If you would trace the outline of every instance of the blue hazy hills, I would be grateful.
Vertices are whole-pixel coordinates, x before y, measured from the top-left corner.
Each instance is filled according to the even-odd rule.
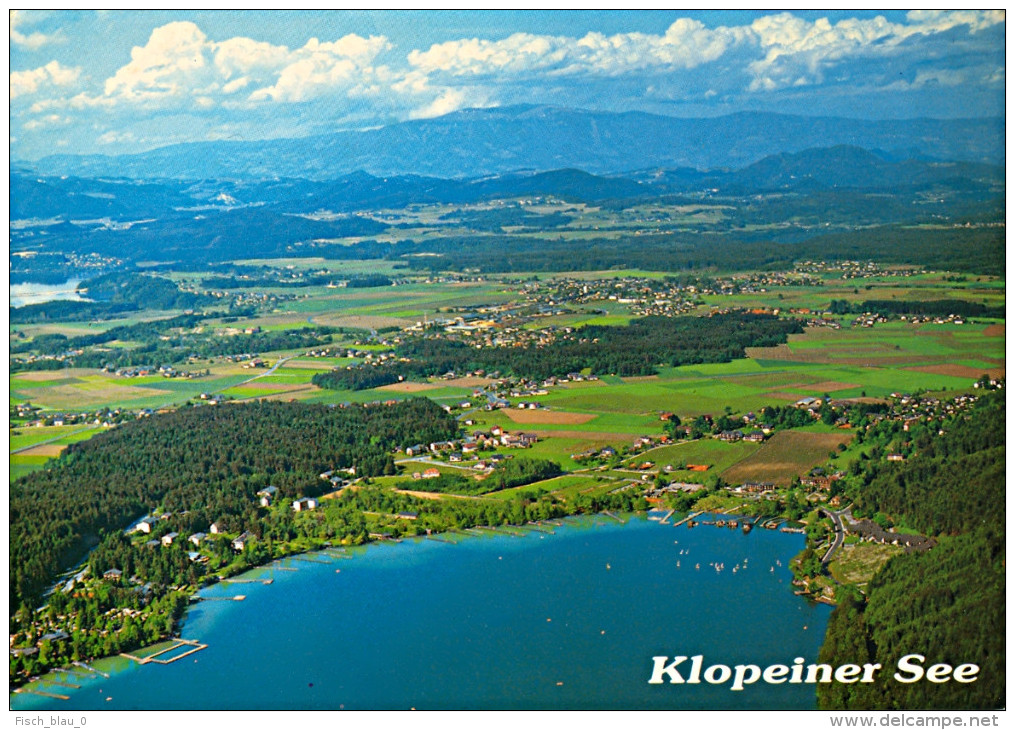
[[[178,144],[135,154],[116,155],[54,155],[29,163],[16,163],[43,174],[94,177],[209,179],[293,178],[327,180],[362,171],[376,176],[415,175],[460,179],[523,170],[543,171],[573,168],[596,174],[614,174],[650,168],[740,169],[769,156],[844,145],[876,151],[887,160],[928,159],[1004,164],[1004,118],[867,120],[744,112],[712,118],[680,118],[637,112],[618,113],[594,112],[545,106],[514,106],[501,108],[464,110],[433,119],[407,121],[373,129],[335,132],[303,138],[250,141],[214,141]]]

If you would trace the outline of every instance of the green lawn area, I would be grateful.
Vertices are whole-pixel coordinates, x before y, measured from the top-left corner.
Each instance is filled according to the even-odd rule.
[[[510,500],[520,493],[530,492],[552,492],[560,496],[566,497],[577,493],[588,488],[614,488],[619,485],[612,483],[603,483],[596,481],[593,477],[573,475],[566,475],[557,478],[522,486],[488,493],[483,496],[503,500]]]
[[[867,583],[878,569],[887,561],[904,550],[901,546],[885,545],[870,543],[855,543],[844,546],[829,564],[829,571],[834,578],[841,583],[860,584]]]
[[[510,449],[501,449],[500,453],[527,457],[548,459],[557,463],[566,471],[582,468],[582,465],[572,460],[571,455],[594,448],[599,449],[609,445],[615,448],[626,445],[630,445],[630,438],[591,438],[585,439],[553,436],[545,437],[530,447],[524,450]]]

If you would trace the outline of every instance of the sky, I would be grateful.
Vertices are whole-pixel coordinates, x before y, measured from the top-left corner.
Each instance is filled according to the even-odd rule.
[[[51,154],[127,154],[182,142],[295,137],[435,117],[466,108],[540,104],[604,111],[640,111],[682,117],[705,117],[747,110],[858,118],[975,117],[1004,116],[1005,11],[553,11],[26,11],[10,13],[10,154],[14,160],[31,160]]]

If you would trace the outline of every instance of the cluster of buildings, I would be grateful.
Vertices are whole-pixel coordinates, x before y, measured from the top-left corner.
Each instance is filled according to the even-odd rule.
[[[102,368],[102,372],[112,374],[118,377],[132,378],[139,377],[146,377],[152,375],[160,375],[166,378],[183,378],[188,379],[200,377],[205,373],[178,370],[173,367],[168,365],[154,366],[144,365],[119,368],[109,365]]]
[[[11,416],[23,419],[31,419],[24,422],[23,427],[32,427],[82,425],[110,427],[120,423],[134,420],[154,412],[150,409],[134,409],[105,408],[92,411],[70,412],[58,412],[46,411],[28,402],[11,406]]]
[[[946,324],[963,325],[967,319],[963,316],[952,313],[944,316],[926,315],[899,315],[897,319],[914,324],[931,323],[941,325]],[[853,320],[852,327],[870,328],[879,323],[885,323],[890,320],[885,314],[867,312],[860,315]]]
[[[244,292],[218,290],[205,292],[216,299],[229,300],[233,307],[273,307],[282,302],[297,300],[297,295],[288,294],[261,292]]]
[[[480,459],[477,452],[502,448],[529,448],[540,440],[536,435],[522,432],[511,433],[496,425],[488,431],[474,431],[466,438],[423,444],[417,444],[407,447],[405,453],[407,457],[414,458],[426,454],[440,458],[445,458],[450,462],[461,462]],[[507,457],[495,454],[488,459],[493,463]]]
[[[612,302],[629,305],[629,313],[640,316],[656,315],[667,316],[678,316],[694,310],[702,296],[765,293],[771,288],[786,286],[822,286],[822,279],[804,271],[738,274],[727,277],[667,279],[646,278],[602,279],[597,280],[558,278],[551,281],[527,283],[522,292],[528,302],[551,306]]]
[[[906,267],[886,267],[872,261],[843,260],[839,261],[807,261],[796,262],[794,266],[795,272],[818,274],[834,273],[844,280],[853,279],[873,278],[889,275],[894,276],[909,277],[925,273],[924,268]]]

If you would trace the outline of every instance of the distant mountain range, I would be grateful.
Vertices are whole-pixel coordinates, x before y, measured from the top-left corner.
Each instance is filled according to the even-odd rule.
[[[813,148],[849,146],[874,152],[882,165],[901,160],[938,160],[1004,165],[1004,118],[956,119],[862,120],[746,112],[712,118],[679,118],[635,112],[621,113],[592,112],[543,106],[516,106],[466,110],[431,119],[410,121],[365,131],[342,131],[310,137],[249,142],[221,141],[180,144],[131,155],[54,155],[29,163],[14,163],[40,174],[97,177],[260,180],[280,178],[335,180],[360,170],[374,176],[422,175],[448,179],[472,178],[525,170],[538,172],[574,168],[602,176],[641,170],[683,168],[688,172],[743,168],[775,155],[785,156],[770,171],[756,170],[776,185],[787,164],[808,164],[792,156]],[[862,183],[866,176],[857,172],[856,181]]]
[[[465,204],[501,198],[547,195],[569,200],[590,202],[658,197],[664,195],[708,191],[728,195],[779,192],[809,193],[822,190],[845,189],[872,192],[929,189],[940,184],[982,200],[1004,195],[1005,168],[982,163],[911,160],[894,161],[857,147],[840,146],[769,156],[739,170],[702,172],[689,168],[655,168],[609,177],[572,169],[537,172],[516,172],[465,179],[449,179],[411,175],[379,177],[360,171],[325,181],[294,179],[251,180],[147,181],[74,177],[41,177],[29,170],[15,168],[10,175],[11,220],[139,220],[169,216],[193,218],[197,214],[255,206],[279,214],[307,214],[322,210],[342,213],[434,203]]]

